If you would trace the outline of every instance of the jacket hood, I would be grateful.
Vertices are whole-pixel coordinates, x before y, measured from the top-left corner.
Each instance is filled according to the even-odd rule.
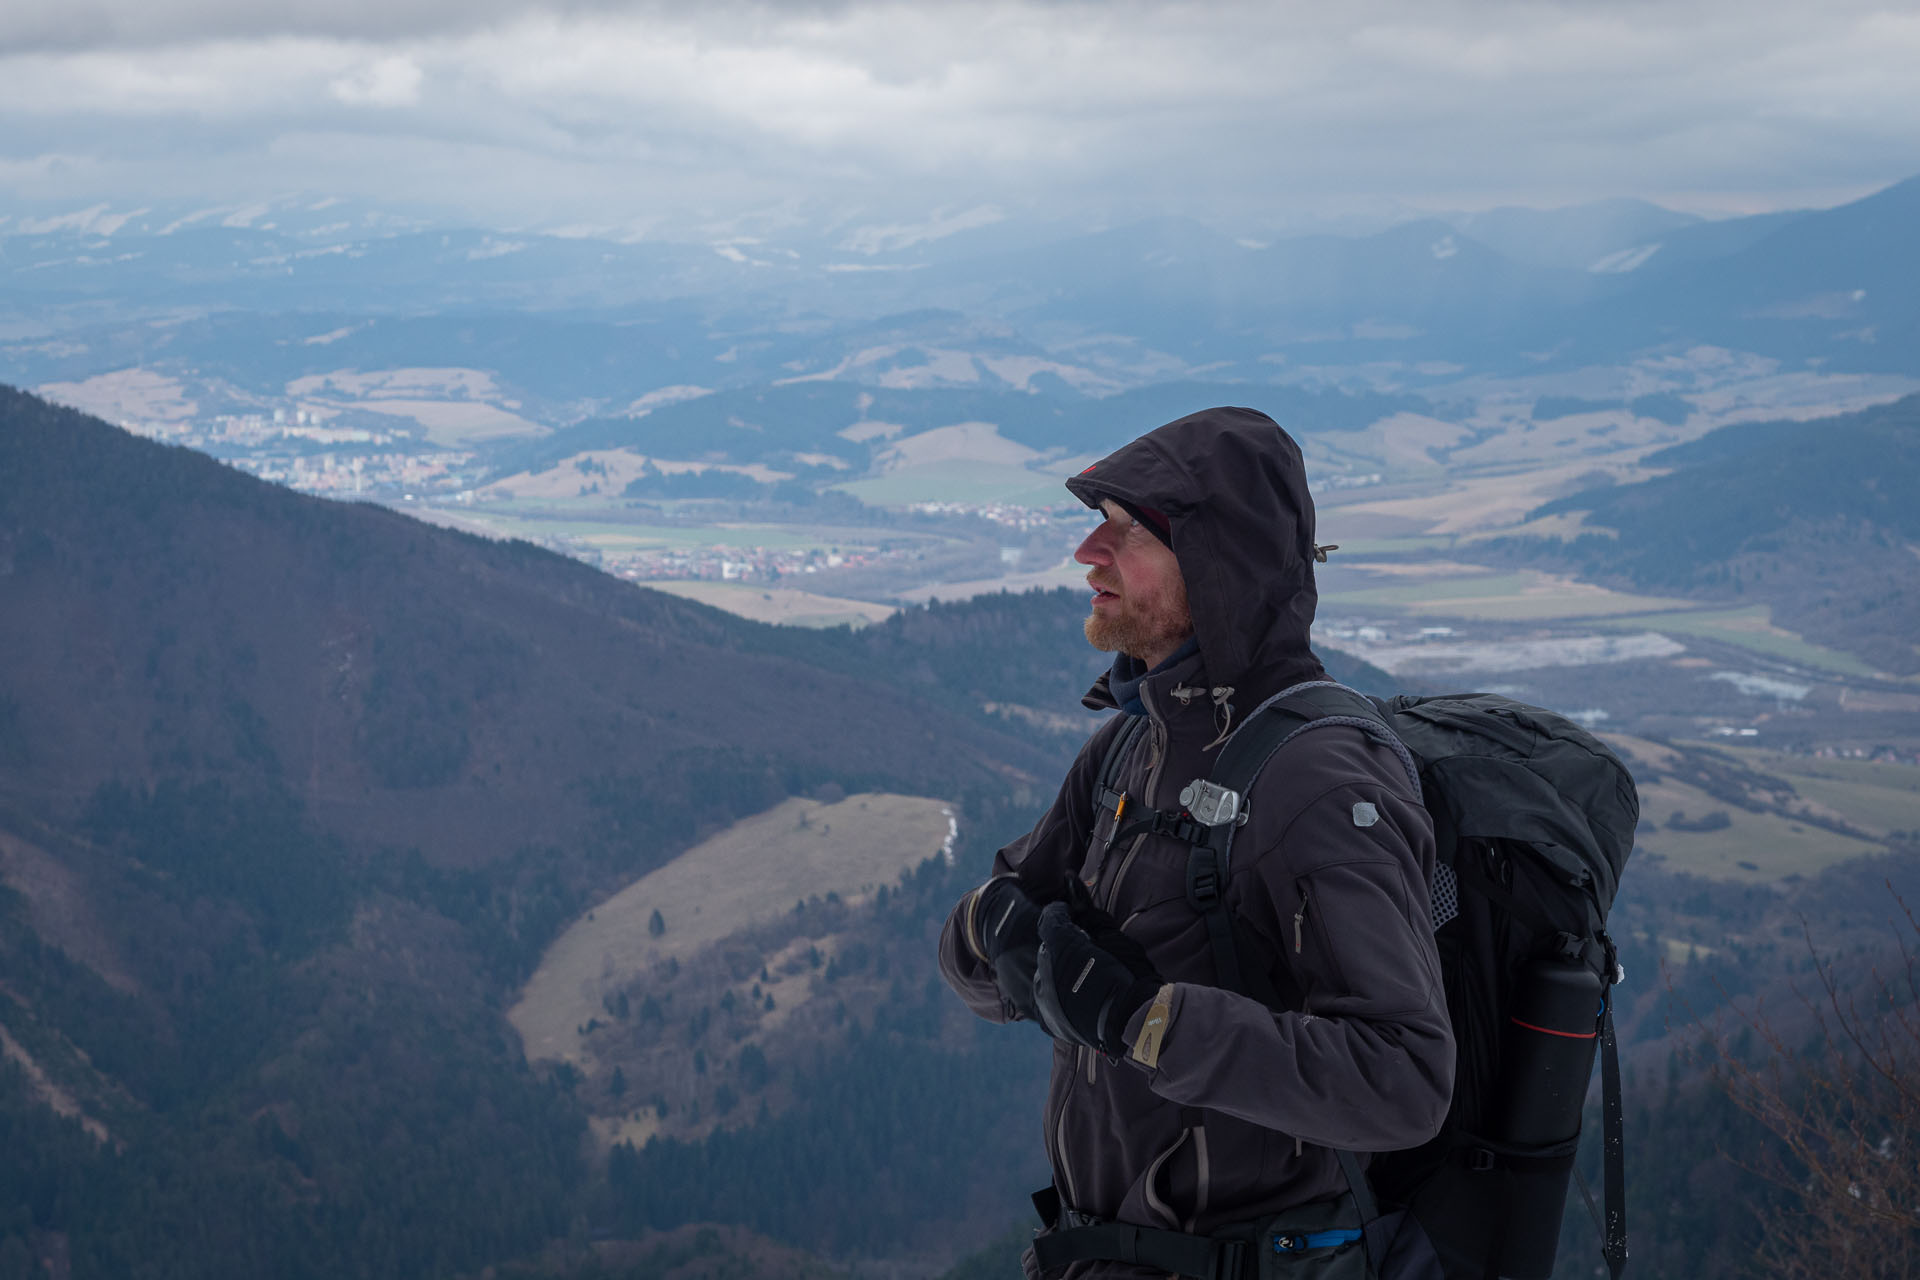
[[[1066,482],[1069,491],[1091,508],[1110,498],[1131,510],[1151,509],[1166,515],[1172,548],[1182,571],[1199,648],[1210,681],[1262,696],[1299,681],[1324,677],[1310,646],[1310,628],[1318,600],[1314,574],[1314,510],[1298,445],[1271,417],[1250,408],[1220,407],[1185,416],[1138,438]]]

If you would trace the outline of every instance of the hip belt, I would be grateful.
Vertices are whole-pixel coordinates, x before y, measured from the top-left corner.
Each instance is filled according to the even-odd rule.
[[[1050,1187],[1034,1195],[1035,1207],[1051,1228],[1035,1238],[1032,1246],[1035,1262],[1044,1273],[1081,1261],[1117,1261],[1200,1280],[1259,1280],[1274,1273],[1271,1263],[1261,1265],[1268,1257],[1294,1257],[1353,1246],[1364,1238],[1361,1228],[1325,1225],[1310,1205],[1306,1214],[1290,1214],[1258,1223],[1236,1224],[1211,1237],[1103,1220],[1061,1203],[1056,1190]]]

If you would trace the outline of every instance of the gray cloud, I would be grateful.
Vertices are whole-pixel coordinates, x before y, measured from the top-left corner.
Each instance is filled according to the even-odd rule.
[[[167,45],[213,40],[314,36],[371,41],[465,33],[539,14],[567,17],[613,14],[649,19],[692,11],[695,6],[670,0],[280,0],[266,5],[253,0],[158,0],[150,5],[133,0],[15,0],[0,10],[0,47],[15,53]],[[773,6],[742,0],[714,0],[698,7],[717,26],[750,22],[772,9],[783,14],[830,13],[845,6],[838,0],[801,1]]]
[[[16,2],[0,13],[0,189],[39,198],[108,194],[136,200],[171,180],[225,198],[290,187],[451,204],[506,218],[723,220],[747,206],[867,207],[882,228],[989,206],[1079,214],[1178,211],[1269,226],[1345,209],[1559,202],[1634,193],[1699,207],[1759,207],[1843,197],[1920,170],[1920,15],[1903,6],[1770,0],[1668,4],[1398,2],[1310,3],[644,4],[413,0],[260,6],[227,0]]]

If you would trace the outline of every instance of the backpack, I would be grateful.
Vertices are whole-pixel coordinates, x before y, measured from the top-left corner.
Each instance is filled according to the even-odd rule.
[[[1236,931],[1222,895],[1248,790],[1269,757],[1296,735],[1330,724],[1356,726],[1395,751],[1434,822],[1438,849],[1432,895],[1433,924],[1458,1053],[1451,1110],[1439,1135],[1419,1148],[1377,1155],[1364,1175],[1349,1153],[1336,1153],[1368,1218],[1375,1214],[1370,1189],[1420,1222],[1448,1280],[1546,1280],[1552,1271],[1596,1048],[1603,1063],[1604,1219],[1581,1179],[1613,1280],[1620,1280],[1627,1256],[1620,1076],[1608,993],[1623,976],[1605,923],[1638,822],[1638,799],[1630,774],[1616,755],[1581,727],[1551,712],[1489,693],[1373,699],[1334,682],[1317,680],[1285,690],[1257,708],[1225,743],[1212,776],[1184,788],[1178,815],[1153,815],[1154,826],[1188,841],[1187,899],[1206,922],[1220,985],[1282,1007],[1262,957]],[[1095,782],[1095,806],[1112,810],[1121,798],[1114,788],[1144,717],[1137,717],[1112,742]]]

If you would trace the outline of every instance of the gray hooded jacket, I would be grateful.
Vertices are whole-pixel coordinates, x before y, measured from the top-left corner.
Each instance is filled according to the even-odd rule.
[[[1259,956],[1283,1009],[1219,987],[1203,921],[1185,897],[1186,844],[1151,833],[1110,845],[1112,815],[1094,809],[1094,779],[1123,717],[1115,716],[1084,745],[1051,807],[1032,832],[997,854],[994,873],[1015,875],[1036,902],[1062,898],[1065,875],[1079,875],[1172,984],[1171,1017],[1153,1065],[1057,1043],[1045,1120],[1046,1145],[1063,1202],[1094,1217],[1205,1234],[1345,1191],[1332,1147],[1367,1153],[1416,1146],[1437,1133],[1450,1101],[1454,1049],[1429,915],[1433,829],[1396,755],[1353,727],[1327,726],[1297,737],[1270,760],[1248,796],[1249,821],[1236,837],[1225,897],[1243,943]],[[1165,514],[1188,592],[1198,650],[1143,679],[1138,692],[1149,722],[1116,786],[1139,804],[1176,812],[1181,788],[1212,771],[1222,730],[1276,692],[1325,675],[1308,644],[1314,605],[1313,510],[1297,445],[1268,417],[1250,409],[1221,408],[1179,419],[1130,444],[1067,483],[1090,506],[1106,498]],[[970,894],[949,918],[939,946],[943,975],[975,1013],[998,1022],[1013,1016],[965,934]],[[1078,1264],[1073,1277],[1148,1275],[1119,1263]],[[1104,675],[1085,699],[1092,708],[1116,706]],[[1133,1044],[1148,1010],[1140,1010],[1126,1031]]]

